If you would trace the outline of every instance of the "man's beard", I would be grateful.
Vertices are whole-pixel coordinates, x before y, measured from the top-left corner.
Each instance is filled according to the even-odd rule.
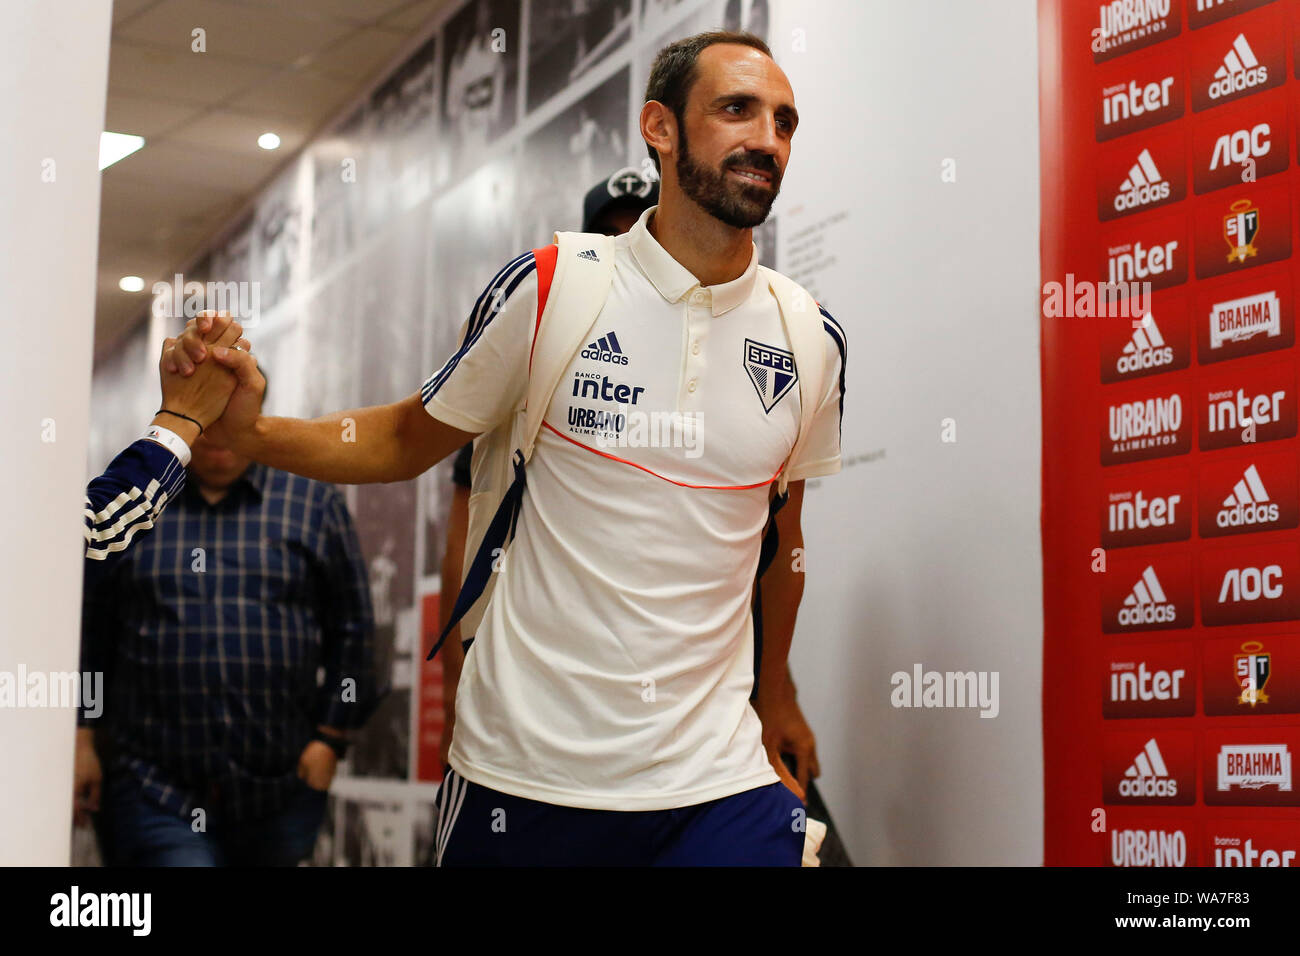
[[[762,224],[768,216],[772,205],[779,192],[781,176],[772,157],[766,153],[741,152],[730,155],[717,171],[694,161],[690,155],[683,129],[680,136],[681,149],[676,166],[678,182],[684,194],[712,216],[729,226],[739,229],[748,229]],[[771,188],[743,183],[728,177],[726,171],[736,167],[748,167],[771,175]]]

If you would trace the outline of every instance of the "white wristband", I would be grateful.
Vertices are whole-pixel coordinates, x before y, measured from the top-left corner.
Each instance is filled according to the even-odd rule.
[[[161,444],[170,450],[179,460],[183,467],[188,466],[191,458],[191,451],[189,445],[175,432],[157,425],[149,425],[143,437]]]

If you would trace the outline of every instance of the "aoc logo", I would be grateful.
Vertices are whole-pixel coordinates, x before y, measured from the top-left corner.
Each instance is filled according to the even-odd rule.
[[[792,352],[746,339],[744,343],[744,367],[767,413],[793,388],[798,376]]]
[[[1170,830],[1158,829],[1116,829],[1111,831],[1110,865],[1118,867],[1185,867],[1187,863],[1187,836],[1181,829]]]

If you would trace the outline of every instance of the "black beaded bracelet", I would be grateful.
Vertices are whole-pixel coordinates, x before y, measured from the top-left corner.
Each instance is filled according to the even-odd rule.
[[[189,416],[169,410],[161,407],[155,414],[163,414],[161,413],[171,414],[191,422],[199,428],[200,436],[203,432],[203,426],[196,420]]]

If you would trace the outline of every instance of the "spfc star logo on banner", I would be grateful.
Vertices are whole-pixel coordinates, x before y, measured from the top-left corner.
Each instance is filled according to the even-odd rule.
[[[1229,247],[1228,262],[1239,261],[1244,262],[1246,258],[1257,255],[1257,251],[1253,244],[1259,230],[1259,211],[1248,198],[1232,203],[1230,207],[1231,212],[1224,217],[1224,237]]]
[[[1263,643],[1256,641],[1248,641],[1241,646],[1242,653],[1234,655],[1235,676],[1242,690],[1238,700],[1238,704],[1248,704],[1252,706],[1258,703],[1268,703],[1269,699],[1264,690],[1270,675],[1270,654],[1263,652]]]
[[[767,414],[789,392],[796,382],[798,377],[792,352],[746,339],[744,343],[744,365],[748,375],[756,390]]]

